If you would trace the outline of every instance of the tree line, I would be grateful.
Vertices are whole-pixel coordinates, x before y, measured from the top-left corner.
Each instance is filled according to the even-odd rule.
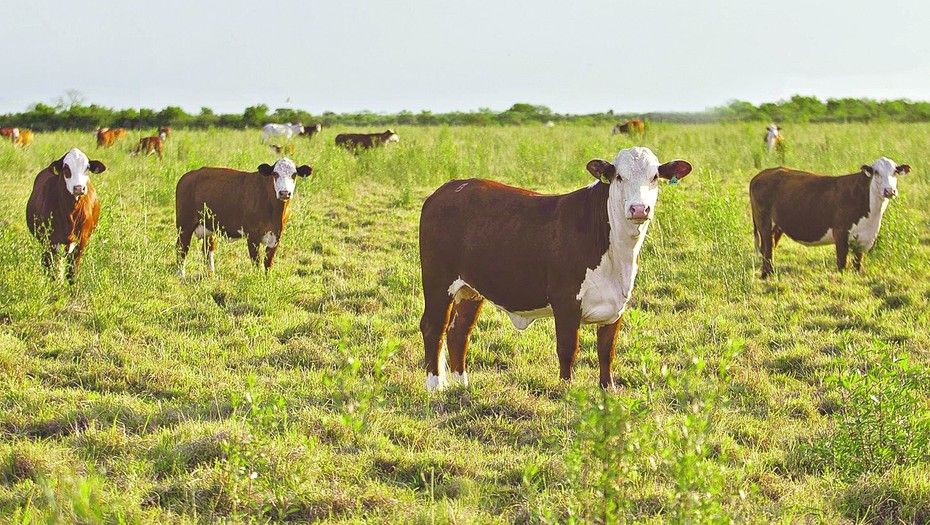
[[[785,100],[755,105],[749,102],[736,100],[720,107],[701,112],[661,112],[616,114],[612,111],[587,114],[557,114],[547,106],[519,103],[500,113],[484,107],[475,111],[435,113],[429,111],[388,113],[368,112],[342,113],[326,112],[314,115],[302,110],[287,108],[272,109],[263,104],[248,107],[241,113],[217,113],[205,106],[196,114],[188,113],[176,105],[157,110],[145,108],[115,109],[77,100],[54,105],[38,103],[23,112],[0,115],[0,126],[13,126],[45,131],[64,129],[90,131],[103,127],[120,127],[139,129],[167,126],[186,128],[256,128],[270,122],[319,123],[325,126],[341,125],[367,127],[401,125],[476,125],[480,126],[542,124],[549,122],[595,125],[606,125],[636,117],[651,121],[694,123],[729,121],[824,122],[864,122],[875,121],[930,122],[930,102],[904,100],[877,100],[861,98],[833,98],[823,101],[817,98],[797,95]]]

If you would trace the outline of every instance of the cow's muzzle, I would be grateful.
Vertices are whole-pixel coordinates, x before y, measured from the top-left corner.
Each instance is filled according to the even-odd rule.
[[[642,204],[636,204],[630,206],[628,210],[627,218],[633,222],[642,223],[649,219],[650,207]]]
[[[892,188],[885,188],[883,191],[883,197],[890,199],[896,198],[897,194],[897,190]]]
[[[279,191],[278,194],[278,199],[283,201],[287,201],[291,198],[292,194],[290,191]]]
[[[72,188],[72,193],[75,197],[79,197],[84,195],[86,192],[86,187],[81,185],[77,185]]]

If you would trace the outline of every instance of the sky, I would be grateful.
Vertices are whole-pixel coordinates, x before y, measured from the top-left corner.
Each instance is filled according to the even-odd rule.
[[[4,43],[0,58],[0,113],[24,110],[34,102],[53,102],[68,90],[78,90],[87,101],[116,108],[180,106],[195,113],[204,105],[218,112],[239,112],[253,104],[304,109],[313,113],[369,110],[377,112],[505,109],[516,102],[543,104],[560,113],[675,111],[698,111],[737,99],[758,103],[786,98],[794,94],[930,100],[930,3],[925,0],[843,1],[782,0],[628,1],[571,0],[357,1],[269,0],[173,1],[0,0],[0,33]]]

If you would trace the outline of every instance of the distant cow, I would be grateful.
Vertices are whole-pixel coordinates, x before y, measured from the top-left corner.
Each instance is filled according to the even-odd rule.
[[[167,137],[167,133],[164,131],[160,131],[158,136],[148,137],[141,138],[139,143],[133,151],[132,153],[135,154],[143,153],[148,155],[154,152],[161,160],[163,157],[163,144]]]
[[[781,128],[774,123],[767,126],[765,135],[764,136],[764,143],[768,152],[770,153],[775,149],[782,145],[782,137],[780,133]]]
[[[391,142],[399,142],[400,138],[392,129],[388,129],[380,133],[358,134],[354,133],[340,134],[335,137],[335,144],[350,150],[361,149],[366,149],[381,146]]]
[[[31,130],[20,128],[14,128],[14,130],[19,132],[14,134],[12,138],[13,144],[24,148],[32,144],[34,138],[34,134]]]
[[[91,160],[79,149],[73,148],[38,174],[26,208],[26,220],[30,232],[46,246],[42,261],[46,269],[51,273],[56,255],[63,246],[65,251],[68,282],[73,282],[85,249],[98,221],[100,205],[96,192],[90,181],[89,173],[99,174],[106,170],[104,164],[96,160]]]
[[[12,141],[18,137],[19,133],[19,129],[14,127],[0,127],[0,137],[6,138]]]
[[[522,331],[537,318],[554,317],[561,379],[570,380],[578,346],[580,324],[596,324],[601,387],[613,386],[611,370],[619,321],[629,301],[637,271],[639,255],[659,194],[659,179],[682,179],[691,172],[691,165],[681,159],[661,164],[648,148],[638,147],[621,150],[613,161],[591,160],[586,168],[599,182],[565,195],[544,195],[482,179],[454,180],[446,183],[426,199],[421,214],[419,235],[422,278],[425,306],[420,325],[425,348],[426,384],[429,391],[441,386],[440,351],[445,333],[453,380],[466,383],[465,362],[469,336],[486,298],[506,312],[517,329]]]
[[[259,265],[259,245],[266,246],[264,265],[266,270],[270,268],[288,218],[290,200],[295,193],[297,176],[308,177],[313,169],[308,165],[297,166],[290,158],[281,158],[272,166],[262,163],[256,172],[246,172],[225,168],[206,167],[186,173],[178,182],[176,192],[176,224],[179,233],[177,241],[178,273],[184,276],[184,262],[193,234],[203,241],[210,274],[215,272],[216,233],[231,239],[246,238],[250,256],[255,264]]]
[[[645,123],[639,119],[633,119],[625,122],[616,124],[612,130],[612,134],[623,134],[644,133],[645,129]]]
[[[173,129],[167,126],[162,126],[157,129],[157,131],[156,135],[162,135],[166,138],[170,137],[172,130]]]
[[[877,238],[883,213],[890,199],[897,196],[897,177],[910,171],[909,165],[899,165],[883,156],[871,165],[864,165],[859,172],[839,177],[824,176],[782,167],[763,170],[750,181],[750,195],[756,247],[762,254],[761,278],[765,278],[773,272],[772,260],[773,252],[783,234],[802,244],[809,245],[835,244],[837,269],[842,270],[846,267],[848,251],[853,250],[855,270],[860,271],[863,255],[872,248]]]
[[[292,143],[285,143],[287,144],[279,145],[272,144],[268,146],[276,153],[280,155],[288,155],[293,154],[296,150],[296,146]]]
[[[289,140],[295,136],[304,132],[304,127],[301,123],[295,124],[288,123],[286,124],[279,124],[270,123],[262,127],[262,140],[267,143],[271,138],[282,137]]]
[[[124,128],[99,128],[96,133],[97,147],[111,147],[119,139],[126,135],[126,131]]]
[[[322,125],[318,123],[312,125],[304,126],[304,130],[299,134],[308,138],[312,138],[316,134],[320,133],[322,130]]]

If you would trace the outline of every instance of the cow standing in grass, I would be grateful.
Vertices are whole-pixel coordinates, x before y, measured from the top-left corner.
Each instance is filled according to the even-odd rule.
[[[621,150],[613,161],[591,160],[586,167],[598,182],[565,195],[544,195],[482,179],[454,180],[446,183],[425,200],[420,219],[420,255],[425,306],[420,325],[425,348],[426,386],[431,391],[443,384],[440,356],[443,334],[447,342],[453,381],[466,382],[465,362],[469,337],[486,298],[505,311],[519,331],[540,317],[554,317],[561,379],[570,380],[578,346],[580,324],[596,324],[601,387],[612,387],[611,369],[620,319],[630,298],[638,268],[639,254],[657,203],[660,179],[679,180],[691,172],[691,165],[681,159],[660,164],[653,152],[643,146]]]
[[[51,273],[56,256],[63,248],[66,255],[66,276],[69,283],[73,283],[84,252],[98,221],[100,205],[95,189],[91,183],[89,174],[99,174],[106,170],[104,164],[96,160],[91,160],[79,149],[73,148],[62,157],[53,162],[36,176],[33,189],[27,204],[26,215],[27,225],[31,233],[45,245],[45,252],[42,259],[44,267]]]
[[[853,250],[855,270],[861,270],[863,256],[873,247],[879,232],[882,216],[890,200],[897,196],[897,176],[909,173],[909,165],[898,165],[889,158],[881,157],[870,165],[863,165],[859,172],[837,177],[824,176],[783,167],[764,170],[752,179],[749,186],[756,248],[762,255],[761,277],[766,279],[773,271],[773,252],[783,234],[804,245],[835,244],[837,268],[841,271],[846,268],[848,252]]]
[[[357,133],[352,133],[340,134],[335,137],[335,144],[343,147],[351,151],[355,151],[359,149],[368,149],[385,145],[389,143],[400,141],[399,135],[392,129],[388,129],[380,133],[369,133],[365,134]]]
[[[289,203],[296,189],[296,176],[307,177],[313,172],[309,165],[297,166],[290,158],[281,158],[273,166],[261,163],[256,172],[246,172],[225,168],[203,168],[186,173],[178,182],[176,192],[176,225],[178,229],[177,250],[178,274],[184,276],[184,262],[193,235],[202,240],[210,274],[215,272],[215,254],[218,234],[233,240],[246,238],[251,259],[258,266],[260,244],[266,247],[264,265],[266,270],[270,268],[289,215]]]
[[[780,127],[773,123],[766,128],[766,132],[764,136],[764,142],[767,152],[770,153],[777,149],[781,151],[783,147],[781,131]]]

